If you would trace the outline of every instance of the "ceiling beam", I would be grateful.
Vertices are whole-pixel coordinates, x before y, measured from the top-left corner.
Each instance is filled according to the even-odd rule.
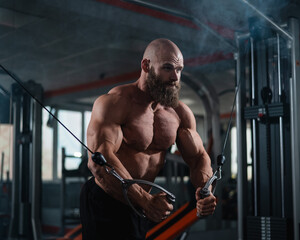
[[[104,79],[91,82],[72,86],[67,87],[59,89],[48,91],[45,92],[45,98],[50,98],[67,94],[78,92],[85,91],[97,88],[99,88],[115,84],[119,84],[124,83],[130,81],[134,79],[138,79],[140,75],[140,70],[134,71],[116,76],[105,78]],[[190,67],[201,66],[217,62],[224,60],[228,60],[233,59],[233,54],[229,53],[225,54],[220,52],[213,53],[215,54],[196,57],[185,60],[185,65]]]
[[[199,24],[208,31],[215,35],[219,35],[223,38],[234,39],[234,30],[227,28],[223,26],[212,23],[206,22],[205,23],[196,19],[190,15],[179,12],[176,12],[172,10],[169,10],[163,7],[140,1],[135,1],[113,0],[96,0],[100,2],[117,7],[146,15],[177,24],[187,27],[199,30],[202,28],[199,25]],[[222,39],[220,40],[227,41]],[[231,43],[228,44],[232,45]],[[230,46],[233,47],[235,46]]]

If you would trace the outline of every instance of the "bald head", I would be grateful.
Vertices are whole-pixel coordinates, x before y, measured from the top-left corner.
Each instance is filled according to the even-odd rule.
[[[179,97],[180,83],[181,73],[184,67],[182,54],[179,48],[171,41],[167,39],[156,39],[149,44],[145,50],[141,64],[141,77],[139,78],[139,82],[141,87],[144,91],[148,91],[150,95],[155,102],[159,103],[164,106],[169,107],[176,107],[179,101]]]
[[[180,50],[177,46],[176,44],[169,40],[168,39],[160,38],[161,39],[156,39],[151,42],[150,43],[146,48],[143,57],[143,59],[147,59],[151,61],[152,62],[156,62],[162,58],[163,57],[172,54],[178,57],[179,58],[183,58]]]

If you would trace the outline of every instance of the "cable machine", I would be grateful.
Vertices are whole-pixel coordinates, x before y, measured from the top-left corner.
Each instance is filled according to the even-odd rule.
[[[299,239],[300,210],[298,205],[300,201],[299,189],[300,185],[299,176],[300,172],[299,163],[299,109],[299,97],[296,93],[300,91],[299,66],[299,21],[295,18],[290,18],[286,29],[277,25],[257,10],[259,18],[249,19],[249,33],[241,34],[236,34],[236,40],[238,51],[235,56],[236,62],[237,85],[239,85],[239,90],[236,107],[237,111],[238,173],[238,233],[239,239]],[[247,162],[246,152],[249,145],[246,138],[246,131],[247,127],[251,129],[251,163]],[[249,181],[248,170],[249,166],[252,171],[252,176]]]

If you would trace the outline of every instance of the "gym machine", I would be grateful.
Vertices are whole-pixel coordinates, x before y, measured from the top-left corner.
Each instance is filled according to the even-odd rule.
[[[287,27],[279,26],[244,0],[257,14],[258,18],[249,19],[249,33],[236,34],[236,41],[238,50],[235,55],[237,84],[239,88],[236,106],[237,115],[238,171],[238,239],[299,239],[300,211],[299,205],[300,201],[299,189],[300,185],[299,175],[300,171],[299,164],[299,142],[300,138],[299,129],[299,110],[300,98],[298,93],[300,89],[299,60],[299,19],[289,17]],[[252,176],[250,180],[247,175],[248,166],[246,153],[247,149],[246,130],[247,126],[251,128],[252,141],[251,162]]]
[[[21,88],[19,84],[13,84],[11,90],[12,93],[13,123],[14,142],[13,147],[13,160],[12,201],[11,220],[9,230],[9,239],[41,239],[41,152],[41,128],[42,110],[36,101]],[[43,91],[41,85],[37,84],[31,81],[22,84],[36,95],[35,96],[41,100]]]

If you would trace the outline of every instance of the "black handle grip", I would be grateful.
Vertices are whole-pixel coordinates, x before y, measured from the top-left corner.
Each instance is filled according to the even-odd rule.
[[[211,193],[209,189],[204,187],[204,189],[203,187],[200,191],[200,198],[203,199],[211,195],[209,194]]]

